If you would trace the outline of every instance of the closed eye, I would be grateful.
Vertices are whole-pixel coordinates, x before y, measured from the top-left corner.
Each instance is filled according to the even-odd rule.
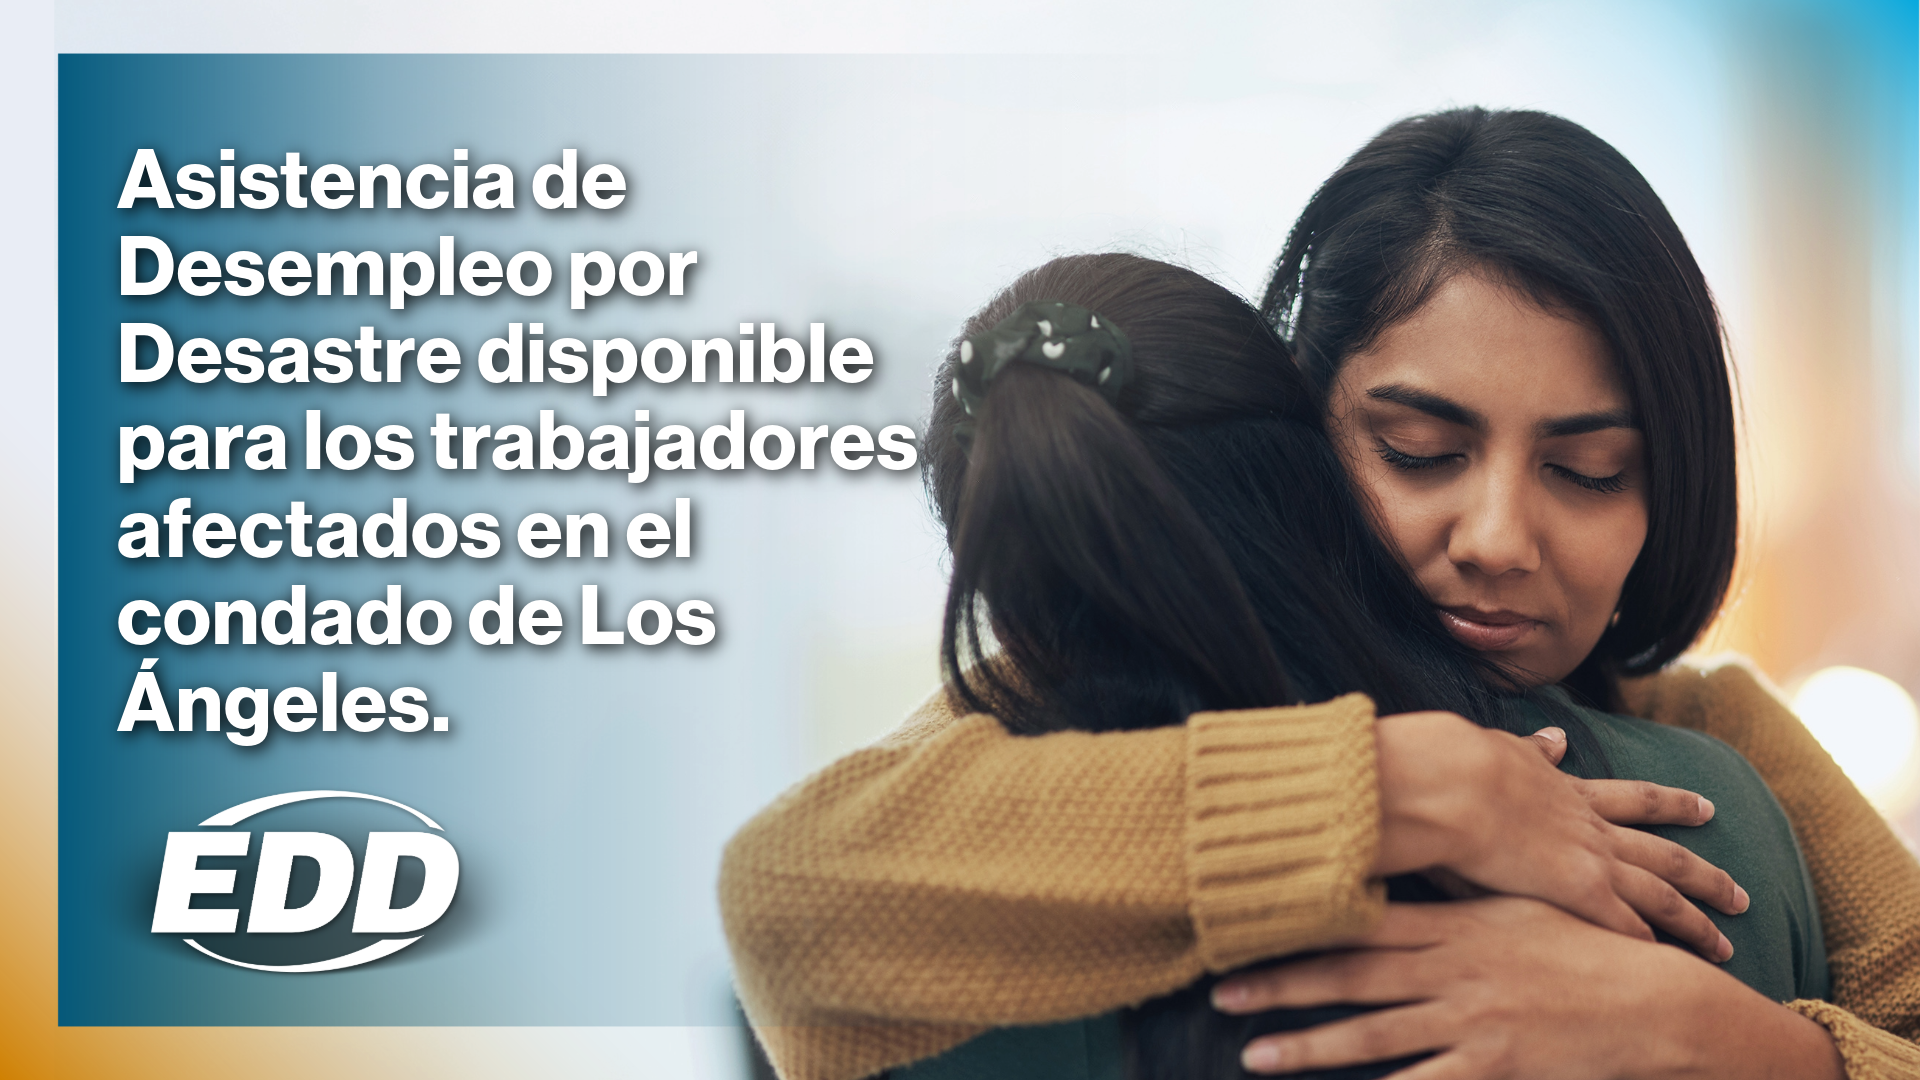
[[[1624,491],[1629,486],[1625,470],[1610,476],[1602,477],[1589,476],[1558,465],[1548,465],[1557,475],[1581,488],[1598,493],[1607,494],[1614,494]]]
[[[1462,455],[1456,454],[1446,454],[1431,456],[1419,456],[1406,453],[1395,448],[1383,440],[1376,440],[1375,452],[1393,468],[1404,471],[1414,471],[1438,467]]]

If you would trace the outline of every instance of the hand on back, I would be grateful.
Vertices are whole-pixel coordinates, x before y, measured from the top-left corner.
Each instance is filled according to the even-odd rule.
[[[1730,876],[1678,844],[1626,826],[1652,824],[1696,826],[1712,818],[1712,804],[1695,793],[1639,781],[1583,780],[1561,773],[1554,765],[1565,752],[1565,734],[1551,728],[1526,738],[1480,727],[1452,713],[1426,712],[1384,717],[1375,724],[1383,827],[1374,869],[1379,876],[1436,871],[1490,892],[1537,898],[1597,925],[1650,941],[1652,924],[1711,960],[1725,961],[1732,947],[1707,917],[1684,897],[1692,896],[1729,915],[1745,911],[1749,898]]]
[[[1623,1077],[1841,1078],[1842,1060],[1824,1029],[1748,988],[1720,969],[1696,962],[1679,951],[1614,935],[1534,900],[1493,897],[1448,904],[1390,904],[1383,924],[1354,948],[1235,976],[1214,988],[1215,1005],[1231,1014],[1352,1003],[1392,1006],[1317,1027],[1257,1038],[1244,1049],[1243,1062],[1252,1073],[1269,1074],[1334,1068],[1428,1053],[1436,1055],[1393,1075],[1398,1080],[1599,1080]]]

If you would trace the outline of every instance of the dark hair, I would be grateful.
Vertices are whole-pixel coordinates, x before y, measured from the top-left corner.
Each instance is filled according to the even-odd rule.
[[[948,538],[953,563],[942,645],[945,674],[960,707],[993,714],[1013,733],[1148,727],[1181,723],[1192,711],[1294,704],[1357,690],[1371,694],[1382,712],[1447,708],[1500,727],[1521,722],[1490,684],[1484,663],[1448,638],[1405,570],[1375,536],[1321,427],[1317,401],[1278,337],[1250,305],[1197,273],[1135,256],[1112,254],[1059,258],[1025,274],[968,322],[961,339],[991,328],[1025,301],[1052,300],[1078,304],[1121,328],[1133,345],[1134,374],[1114,404],[1060,372],[1016,362],[994,378],[967,443],[957,429],[968,419],[950,392],[959,340],[943,365],[926,442],[928,484]],[[986,664],[990,633],[1001,654]]]
[[[1644,546],[1623,587],[1618,618],[1566,684],[1604,706],[1616,703],[1615,677],[1656,671],[1684,651],[1716,613],[1728,587],[1737,543],[1737,499],[1732,396],[1719,318],[1707,285],[1677,225],[1641,174],[1615,148],[1572,121],[1540,112],[1464,108],[1410,118],[1387,127],[1324,182],[1300,217],[1270,279],[1261,311],[1280,330],[1323,404],[1342,362],[1419,308],[1447,279],[1463,270],[1492,276],[1542,305],[1583,319],[1605,339],[1646,441],[1649,527]]]
[[[1516,733],[1533,728],[1495,686],[1491,666],[1447,636],[1405,569],[1377,539],[1321,426],[1318,400],[1274,331],[1248,303],[1192,271],[1124,254],[1059,258],[1022,276],[969,321],[942,368],[926,443],[928,482],[953,553],[942,652],[950,691],[962,709],[992,713],[1015,734],[1178,725],[1193,711],[1292,704],[1364,690],[1383,712],[1440,707]],[[1114,404],[1063,372],[1016,362],[999,371],[970,418],[951,392],[962,341],[994,326],[1026,302],[1043,300],[1077,303],[1120,329],[1132,344],[1133,374]],[[1136,1078],[1239,1078],[1238,1049],[1253,1035],[1332,1020],[1360,1009],[1276,1010],[1247,1018],[1222,1015],[1207,1000],[1212,977],[1128,1012],[1128,1062]],[[1574,760],[1598,758],[1591,734],[1574,714],[1558,715]],[[1421,879],[1394,879],[1396,899],[1439,898]],[[1345,1078],[1384,1075],[1392,1065],[1316,1073]],[[989,659],[983,616],[1001,651]]]

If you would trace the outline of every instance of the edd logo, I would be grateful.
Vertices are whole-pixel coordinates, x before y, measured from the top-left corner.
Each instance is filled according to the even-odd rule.
[[[389,798],[352,792],[319,790],[283,793],[241,803],[200,822],[200,831],[168,833],[151,926],[152,933],[186,935],[185,944],[224,963],[260,971],[307,973],[347,969],[389,956],[415,943],[451,906],[459,880],[459,857],[438,824],[419,811]],[[412,826],[400,811],[426,827],[391,831],[368,828],[357,877],[354,853],[340,836],[321,831],[262,831],[254,860],[253,831],[233,828],[255,816],[293,806],[275,817],[277,822],[302,817],[302,805],[323,800],[359,800],[324,804],[331,821],[384,816]],[[195,906],[195,897],[237,896],[247,908],[243,934],[240,907]],[[253,868],[250,890],[237,887],[249,861]],[[229,934],[216,951],[199,938]],[[350,923],[343,915],[351,898],[354,902]]]

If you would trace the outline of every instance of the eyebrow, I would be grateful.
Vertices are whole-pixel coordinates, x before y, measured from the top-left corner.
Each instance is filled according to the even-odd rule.
[[[1478,413],[1444,397],[1400,384],[1385,384],[1367,390],[1368,397],[1405,406],[1427,414],[1443,421],[1481,431],[1487,427],[1485,418]]]
[[[1400,384],[1385,384],[1367,390],[1368,397],[1409,407],[1443,421],[1483,432],[1487,426],[1485,417],[1473,410],[1439,395]],[[1540,438],[1566,437],[1613,429],[1636,429],[1640,426],[1630,412],[1616,409],[1592,412],[1544,420],[1535,425]]]
[[[1608,429],[1635,429],[1639,426],[1631,414],[1624,410],[1610,410],[1582,414],[1543,421],[1536,427],[1541,438],[1549,438],[1579,435]]]

